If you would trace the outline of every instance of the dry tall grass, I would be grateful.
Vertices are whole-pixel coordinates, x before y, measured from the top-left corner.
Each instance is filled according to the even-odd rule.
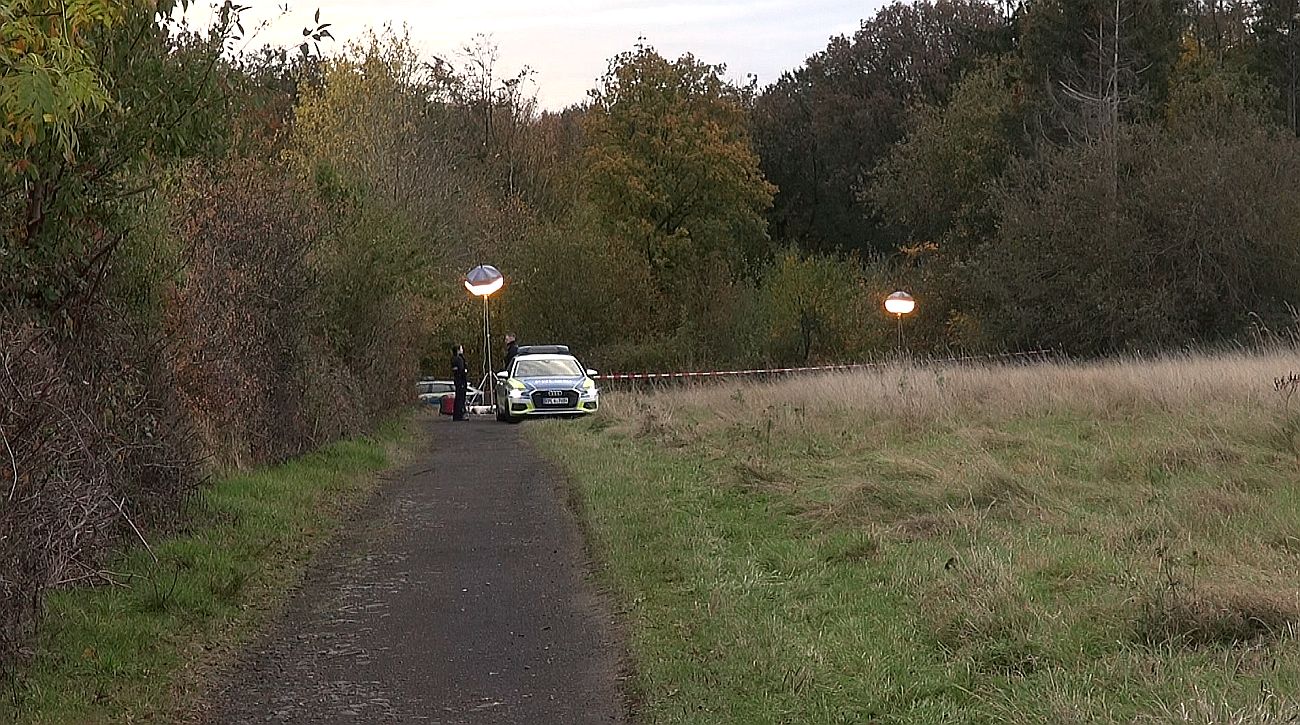
[[[932,421],[1002,420],[1027,414],[1060,413],[1107,416],[1148,408],[1169,412],[1186,412],[1201,418],[1214,407],[1272,410],[1288,402],[1274,387],[1274,379],[1300,369],[1300,350],[1277,350],[1264,354],[1243,352],[1210,356],[1191,355],[1144,359],[1133,358],[1081,363],[1051,362],[1025,364],[891,364],[872,369],[766,381],[762,380],[638,390],[636,394],[609,396],[607,406],[615,417],[624,418],[649,404],[668,416],[682,407],[709,409],[724,417],[740,396],[752,408],[789,405],[804,407],[811,412],[857,412]]]
[[[712,487],[771,497],[818,532],[853,530],[865,538],[865,558],[887,568],[894,590],[914,601],[928,639],[963,670],[989,680],[991,706],[1013,720],[1047,717],[1053,721],[1107,719],[1111,704],[1170,720],[1191,686],[1206,688],[1227,714],[1243,712],[1262,681],[1281,693],[1300,678],[1300,489],[1300,351],[1033,364],[892,365],[866,371],[767,381],[745,381],[609,394],[596,434],[634,440],[710,471]],[[1198,708],[1183,721],[1242,721]],[[1038,683],[1032,697],[1004,683],[1027,679]]]

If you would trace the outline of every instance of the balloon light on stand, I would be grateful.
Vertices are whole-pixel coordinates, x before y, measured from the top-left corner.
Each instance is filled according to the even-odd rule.
[[[899,343],[899,349],[902,350],[904,346],[902,322],[903,316],[912,313],[916,307],[916,301],[910,294],[904,291],[896,291],[888,296],[884,302],[884,307],[888,313],[895,315],[898,323]]]
[[[491,346],[490,319],[488,302],[491,295],[503,288],[505,278],[498,269],[490,265],[481,265],[472,269],[465,275],[464,286],[471,294],[483,299],[483,324],[484,328],[483,347],[483,380],[480,384],[480,390],[486,391],[488,405],[493,405],[495,395],[491,365]]]
[[[469,271],[465,277],[464,286],[472,294],[485,299],[502,288],[504,281],[504,277],[498,269],[489,265],[480,265]]]

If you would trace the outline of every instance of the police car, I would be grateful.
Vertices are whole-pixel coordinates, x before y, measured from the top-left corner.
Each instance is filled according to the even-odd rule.
[[[598,391],[594,378],[597,373],[593,370],[585,369],[570,352],[566,345],[535,345],[520,347],[508,370],[497,373],[495,404],[497,420],[514,423],[529,417],[588,415],[597,411],[599,406]]]

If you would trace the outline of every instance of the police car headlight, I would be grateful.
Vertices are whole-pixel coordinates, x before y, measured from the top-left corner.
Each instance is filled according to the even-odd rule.
[[[516,400],[520,400],[525,399],[527,395],[525,390],[511,389],[509,392],[509,398]]]

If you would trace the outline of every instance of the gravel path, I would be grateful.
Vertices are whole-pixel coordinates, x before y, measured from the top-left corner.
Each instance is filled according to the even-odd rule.
[[[519,429],[486,419],[460,423],[432,416],[421,424],[429,451],[384,486],[330,550],[313,563],[302,588],[270,631],[245,654],[214,700],[213,723],[623,723],[627,718],[620,686],[620,648],[610,616],[586,579],[581,537],[556,474],[523,440]]]

